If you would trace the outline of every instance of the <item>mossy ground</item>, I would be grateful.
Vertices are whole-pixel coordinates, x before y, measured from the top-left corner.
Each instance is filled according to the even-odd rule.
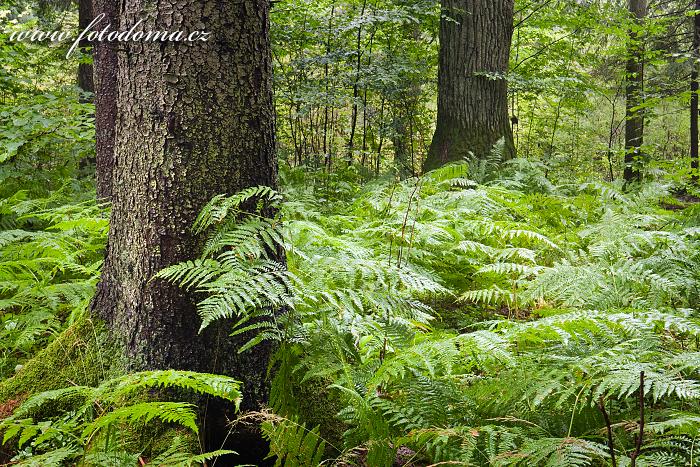
[[[116,377],[124,373],[126,367],[118,347],[111,342],[104,324],[88,318],[83,318],[58,335],[54,341],[29,361],[13,377],[0,382],[0,418],[8,417],[29,395],[70,386],[96,386],[107,379]],[[189,452],[201,452],[200,442],[196,434],[179,428],[151,421],[147,426],[132,426],[121,424],[91,440],[85,448],[86,455],[108,451],[105,446],[110,445],[112,452],[123,452],[138,453],[146,461],[168,450],[176,440]],[[298,381],[293,382],[299,403],[298,411],[308,426],[320,426],[322,436],[329,444],[329,455],[333,456],[332,446],[342,447],[342,435],[347,427],[334,416],[343,407],[337,395],[328,388],[328,381],[316,380],[302,384]],[[61,404],[42,406],[41,413],[31,414],[36,420],[56,418],[74,409],[69,400]],[[149,391],[132,396],[124,405],[157,398],[157,394]],[[13,455],[14,448],[10,445],[5,447],[7,460]]]
[[[103,324],[88,318],[82,318],[55,338],[53,342],[25,364],[13,377],[0,382],[0,418],[6,418],[32,394],[72,386],[96,386],[106,380],[123,374],[125,366],[119,348],[111,342]],[[117,445],[125,452],[141,453],[145,460],[170,449],[176,440],[192,452],[200,452],[199,440],[196,435],[180,428],[153,422],[145,427],[119,425],[108,433],[101,434],[86,446],[86,459],[92,451],[99,452],[108,444]],[[46,419],[60,416],[72,409],[70,400],[62,404],[42,406],[41,413],[31,414],[36,419]],[[16,446],[9,445],[4,447],[2,457],[8,460],[14,453]],[[154,398],[152,394],[144,393],[133,397],[143,400]]]
[[[16,375],[0,383],[0,404],[16,401],[21,402],[31,394],[75,385],[86,386],[94,386],[109,376],[117,374],[118,370],[115,364],[119,359],[114,357],[119,354],[107,342],[106,333],[102,324],[87,318],[82,318],[64,331],[51,343],[23,366]]]

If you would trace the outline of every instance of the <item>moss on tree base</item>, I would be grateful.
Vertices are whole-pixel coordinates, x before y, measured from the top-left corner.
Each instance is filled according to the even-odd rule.
[[[75,385],[94,386],[117,370],[115,364],[117,352],[108,344],[105,330],[102,324],[87,318],[83,318],[62,332],[55,340],[28,362],[11,378],[5,380],[0,383],[0,404],[6,404],[12,401],[16,404],[24,400],[31,394]]]
[[[83,318],[58,335],[53,342],[37,354],[14,376],[0,382],[0,418],[7,418],[31,395],[47,391],[73,386],[97,386],[104,381],[123,374],[126,367],[119,347],[112,342],[104,325],[99,321]],[[105,455],[105,446],[111,446],[114,454],[129,452],[138,453],[143,460],[147,461],[173,448],[175,444],[184,451],[197,452],[201,450],[197,434],[185,429],[156,421],[139,427],[121,424],[100,434],[85,447],[85,460],[77,465],[95,465],[87,460],[95,455]],[[64,403],[43,405],[39,413],[32,413],[32,418],[39,420],[54,418],[75,409],[73,402],[67,399]],[[17,453],[17,445],[13,441],[4,448],[0,457],[5,462]],[[134,396],[130,403],[154,399],[154,394],[147,390]]]

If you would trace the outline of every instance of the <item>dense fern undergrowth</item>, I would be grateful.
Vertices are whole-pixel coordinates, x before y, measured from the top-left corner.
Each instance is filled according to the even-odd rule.
[[[700,424],[700,363],[698,302],[700,271],[700,207],[677,200],[670,185],[654,181],[627,193],[612,185],[593,182],[554,186],[536,164],[516,160],[500,168],[496,179],[470,163],[452,165],[403,182],[388,177],[361,184],[357,173],[317,174],[311,181],[303,168],[283,171],[283,194],[263,187],[213,199],[192,228],[208,238],[202,258],[161,271],[160,278],[199,292],[202,326],[225,317],[239,318],[233,332],[258,331],[244,352],[265,338],[278,341],[271,407],[262,413],[241,415],[261,422],[273,455],[284,465],[511,465],[695,465]],[[19,189],[0,204],[0,271],[2,322],[0,371],[7,384],[31,369],[33,357],[67,327],[82,323],[99,274],[107,227],[106,209],[68,186],[37,197]],[[179,437],[164,447],[146,446],[128,433],[143,424],[179,425],[197,437],[196,413],[190,404],[126,397],[141,388],[175,386],[238,401],[238,382],[217,376],[167,372],[123,376],[106,371],[89,384],[68,380],[46,392],[28,391],[2,403],[5,449],[24,465],[57,465],[63,463],[133,465],[140,460],[159,465],[193,465],[224,453],[195,454],[198,444]],[[279,245],[287,251],[287,267],[267,257]],[[259,211],[247,214],[240,207],[256,199]]]

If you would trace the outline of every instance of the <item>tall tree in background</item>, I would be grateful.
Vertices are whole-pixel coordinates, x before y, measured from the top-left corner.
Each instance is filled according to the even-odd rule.
[[[127,42],[119,45],[117,77],[118,99],[113,171],[100,173],[100,177],[110,177],[112,208],[107,254],[99,286],[91,311],[106,321],[115,335],[121,337],[134,368],[158,369],[173,368],[232,375],[245,383],[243,409],[257,409],[267,397],[266,372],[271,348],[263,344],[240,356],[236,351],[249,336],[230,337],[230,323],[222,322],[201,334],[193,297],[176,286],[151,278],[165,267],[197,257],[203,242],[191,233],[191,227],[200,209],[217,193],[232,194],[246,187],[258,185],[277,186],[268,0],[225,2],[214,0],[156,0],[145,7],[141,0],[124,0],[119,20],[122,31],[143,20],[137,31],[181,30],[190,32],[203,29],[211,33],[209,40],[193,42]],[[212,436],[226,436],[225,410],[209,407],[206,425]],[[103,60],[112,49],[98,50],[99,94],[108,84],[114,65]],[[240,435],[230,435],[250,456],[264,456],[265,452],[256,452],[252,441]],[[112,113],[109,90],[98,101],[98,118]],[[109,151],[108,145],[101,145],[97,151]]]
[[[700,47],[700,0],[696,0],[693,23],[692,58],[691,85],[690,118],[690,139],[692,180],[696,182],[700,179],[700,175],[698,171],[700,164],[698,133],[698,127],[699,107],[698,103],[699,99],[698,93],[699,89]]]
[[[644,84],[644,46],[640,31],[647,13],[647,0],[629,0],[629,11],[634,21],[629,30],[629,37],[628,56],[626,66],[626,115],[625,138],[625,157],[624,178],[625,182],[641,181],[642,148],[644,136],[644,112],[639,108],[644,102],[643,94]]]
[[[93,65],[89,62],[85,63],[81,61],[78,70],[78,85],[83,92],[90,93],[94,93]],[[86,29],[93,19],[93,7],[92,0],[79,0],[79,29],[82,31]],[[83,39],[79,45],[82,54],[91,54],[89,48],[91,45],[87,39]]]
[[[438,113],[436,129],[424,169],[430,170],[452,161],[460,160],[472,153],[477,157],[485,157],[501,138],[505,138],[504,159],[511,158],[515,152],[512,131],[508,115],[507,82],[503,76],[508,69],[513,26],[514,0],[442,0],[442,16],[440,30],[440,47],[438,93]]]
[[[367,0],[363,0],[361,8],[360,18],[360,22],[357,28],[355,56],[355,75],[353,81],[353,94],[350,135],[347,146],[348,156],[347,154],[348,163],[352,164],[353,160],[354,140],[356,132],[358,117],[358,113],[360,97],[360,75],[361,71],[363,50],[362,49],[363,20],[367,7]]]
[[[394,153],[394,164],[400,179],[405,179],[414,175],[414,162],[411,147],[412,142],[411,121],[415,98],[411,90],[405,91],[406,99],[395,103],[393,110],[392,127],[392,142]]]
[[[394,151],[394,164],[401,180],[415,175],[416,169],[415,165],[414,136],[413,128],[415,115],[419,112],[419,107],[421,103],[421,83],[415,74],[407,73],[398,90],[396,98],[392,101],[392,144]],[[421,36],[420,23],[408,23],[402,27],[402,36],[407,41],[419,42]],[[404,57],[408,61],[410,57]],[[406,52],[396,52],[400,54]]]
[[[115,42],[103,41],[93,43],[95,100],[96,161],[96,170],[97,174],[96,187],[98,198],[107,200],[111,199],[112,183],[112,171],[114,164],[115,127],[117,115],[117,80],[118,60]],[[105,15],[97,27],[101,29],[110,25],[110,31],[119,29],[118,3],[113,0],[93,0],[93,10],[94,16]]]

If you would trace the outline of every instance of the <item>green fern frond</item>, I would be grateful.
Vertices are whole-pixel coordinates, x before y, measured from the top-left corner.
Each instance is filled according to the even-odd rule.
[[[268,202],[276,202],[281,199],[279,194],[271,188],[266,186],[258,186],[245,189],[232,196],[220,195],[215,196],[201,211],[194,223],[193,227],[193,231],[197,234],[201,233],[208,228],[222,221],[231,215],[236,216],[241,212],[241,206],[250,201],[257,199]]]
[[[262,435],[270,442],[270,453],[268,458],[276,458],[275,466],[300,467],[321,465],[326,447],[326,443],[320,435],[318,427],[308,430],[304,423],[299,423],[293,420],[275,416],[271,414],[264,414],[264,418],[261,424]]]
[[[141,422],[147,425],[152,419],[157,419],[167,423],[171,423],[178,424],[189,429],[195,433],[199,431],[197,424],[196,406],[192,404],[177,402],[144,402],[124,407],[118,408],[100,417],[93,422],[84,427],[82,433],[82,438],[88,440],[99,431],[120,422],[125,422],[130,423]]]

